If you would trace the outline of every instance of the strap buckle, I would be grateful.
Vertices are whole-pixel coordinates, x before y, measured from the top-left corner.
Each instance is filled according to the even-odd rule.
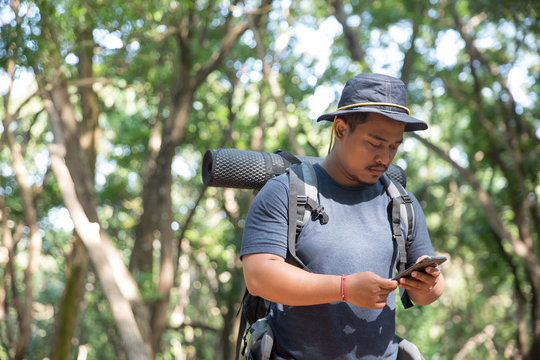
[[[299,207],[304,207],[309,210],[314,218],[319,220],[321,224],[325,224],[329,221],[329,217],[324,210],[324,207],[311,198],[305,195],[297,195],[297,203]],[[301,229],[304,224],[297,221],[297,230]]]
[[[401,197],[403,199],[403,203],[407,204],[408,203],[412,203],[412,199],[411,198],[408,194],[402,194]]]
[[[319,204],[314,200],[308,197],[307,198],[307,203],[306,207],[308,207],[314,215],[314,219],[319,219],[319,220],[321,224],[325,224],[328,222],[329,218],[325,211],[323,206]]]
[[[298,206],[300,206],[305,207],[308,202],[308,197],[305,195],[297,195],[297,202]]]

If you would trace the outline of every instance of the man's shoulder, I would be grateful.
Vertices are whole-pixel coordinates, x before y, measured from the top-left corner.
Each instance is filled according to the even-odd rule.
[[[272,191],[278,191],[287,190],[288,192],[289,184],[289,177],[287,173],[283,173],[283,174],[278,175],[268,180],[265,184],[261,189],[260,192],[267,192],[272,193]]]
[[[267,181],[263,187],[259,190],[251,207],[260,205],[265,204],[277,204],[271,206],[280,206],[286,204],[288,200],[289,186],[289,182],[287,174],[281,174]]]

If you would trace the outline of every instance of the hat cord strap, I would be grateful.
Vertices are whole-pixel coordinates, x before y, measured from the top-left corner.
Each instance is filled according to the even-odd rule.
[[[335,122],[337,119],[337,114],[334,118],[334,121],[332,123],[330,141],[328,150],[328,154],[329,154],[332,148],[334,135],[335,127]]]
[[[360,103],[348,105],[339,108],[335,111],[338,111],[353,107],[366,106],[374,106],[372,105],[379,106],[387,106],[396,107],[402,109],[406,111],[408,115],[410,115],[410,111],[407,107],[396,104],[391,103],[373,102],[368,102],[364,103]]]

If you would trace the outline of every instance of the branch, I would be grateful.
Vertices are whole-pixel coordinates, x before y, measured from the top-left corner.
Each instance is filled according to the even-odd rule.
[[[226,22],[226,32],[223,38],[220,49],[214,53],[195,75],[194,86],[196,88],[200,86],[206,79],[208,75],[216,69],[221,63],[224,57],[229,53],[233,46],[244,32],[249,28],[249,24],[245,23],[237,25],[231,28],[228,25],[232,18],[232,8],[229,12]],[[270,11],[272,4],[272,0],[262,0],[261,5],[254,13],[254,23],[258,25],[262,15]]]
[[[222,41],[220,49],[212,54],[212,55],[196,74],[194,77],[194,87],[196,88],[200,86],[206,79],[211,72],[218,68],[224,58],[229,52],[240,37],[248,28],[248,24],[239,24],[234,27],[229,31],[225,35]]]
[[[441,149],[427,140],[414,133],[410,135],[418,140],[427,147],[432,150],[441,158],[447,162],[461,174],[470,184],[476,193],[479,201],[485,212],[488,221],[494,231],[500,238],[508,241],[512,246],[518,256],[525,261],[525,264],[532,282],[537,282],[536,286],[540,287],[540,266],[537,261],[534,250],[525,243],[514,237],[506,228],[493,202],[489,193],[483,189],[481,185],[472,172],[467,169],[462,167],[453,160]]]
[[[466,342],[465,344],[453,359],[454,360],[462,360],[466,358],[467,354],[473,350],[479,345],[484,344],[488,350],[492,358],[497,358],[497,352],[494,346],[492,339],[496,329],[495,325],[489,323],[484,329]]]
[[[278,80],[278,73],[272,71],[271,66],[266,59],[265,55],[265,51],[259,31],[258,31],[254,22],[250,20],[250,27],[255,39],[257,54],[263,65],[263,78],[268,85],[273,98],[277,105],[282,117],[286,122],[288,139],[295,153],[304,157],[305,152],[299,145],[296,139],[295,135],[290,126],[288,120],[289,116],[283,98],[282,90]]]
[[[182,240],[185,236],[185,233],[189,227],[199,204],[204,197],[208,186],[204,184],[201,188],[199,195],[193,207],[186,218],[182,227],[182,230],[179,237],[178,245],[177,258],[174,264],[179,264],[179,259],[182,254]],[[179,280],[177,276],[175,283],[177,284]],[[181,275],[176,271],[174,272]]]
[[[330,0],[330,11],[341,25],[343,29],[344,38],[346,46],[350,53],[351,57],[354,61],[360,62],[364,61],[365,53],[361,46],[361,42],[358,38],[357,34],[347,23],[347,17],[343,10],[343,8],[341,0]]]
[[[177,326],[168,326],[167,329],[176,331],[183,328],[188,327],[201,329],[205,331],[209,331],[215,333],[219,333],[223,330],[222,329],[213,327],[212,326],[200,323],[182,323],[181,325]]]
[[[408,85],[414,63],[417,53],[415,49],[415,43],[420,33],[420,22],[416,21],[412,21],[412,32],[410,40],[410,44],[409,49],[405,51],[404,58],[401,71],[401,80]],[[420,7],[419,11],[422,17],[425,13],[425,8],[422,2],[420,2]]]
[[[510,100],[506,101],[501,100],[507,113],[509,119],[513,117],[522,132],[524,132],[524,127],[521,120],[521,116],[516,112],[516,103],[512,93],[509,88],[507,78],[500,73],[495,63],[491,62],[476,46],[474,37],[471,34],[472,28],[484,21],[488,16],[483,12],[474,16],[464,25],[454,5],[451,8],[451,12],[454,23],[453,28],[458,31],[465,42],[465,49],[471,58],[478,61],[488,69],[490,74],[499,82]],[[512,139],[515,145],[519,142],[515,139]]]

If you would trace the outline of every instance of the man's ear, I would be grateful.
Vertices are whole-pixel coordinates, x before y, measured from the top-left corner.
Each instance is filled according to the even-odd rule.
[[[342,139],[348,129],[348,125],[346,121],[343,119],[339,117],[338,117],[333,121],[335,122],[334,127],[335,135],[337,139]]]

